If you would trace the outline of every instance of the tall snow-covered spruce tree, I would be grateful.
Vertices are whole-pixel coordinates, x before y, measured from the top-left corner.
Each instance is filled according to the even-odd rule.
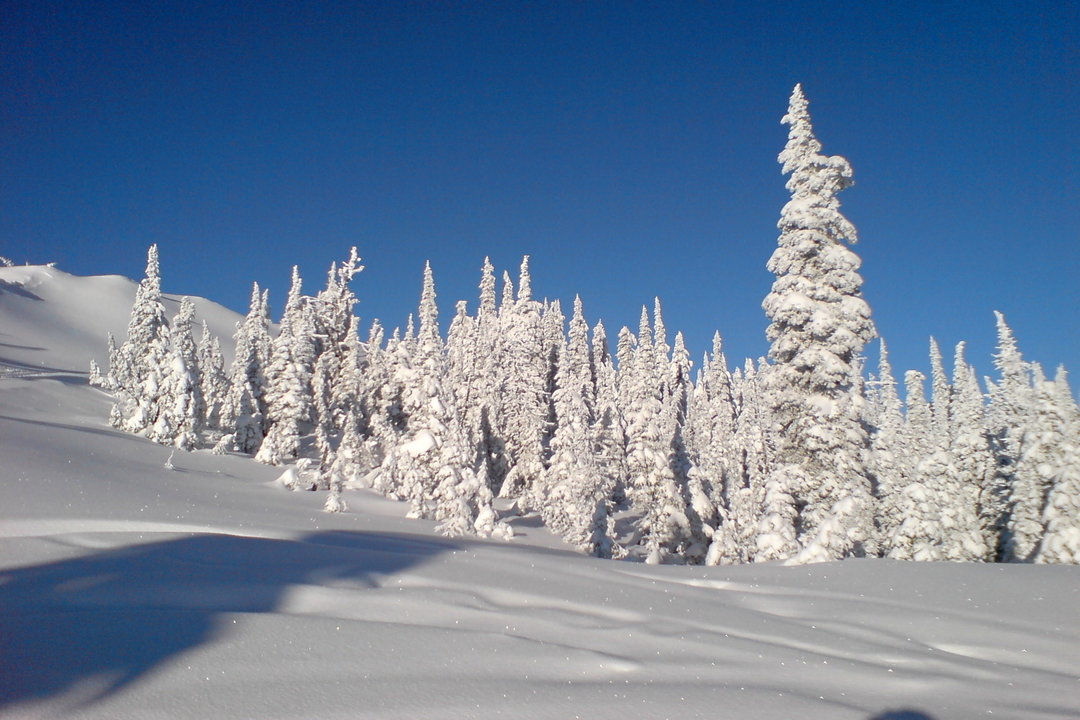
[[[797,551],[791,559],[796,562],[815,562],[873,553],[873,497],[865,459],[870,437],[863,421],[863,401],[858,362],[864,345],[876,335],[869,307],[861,296],[860,259],[845,244],[857,241],[856,227],[840,212],[837,194],[853,183],[851,165],[841,156],[824,156],[815,136],[802,87],[795,86],[783,123],[790,127],[788,142],[778,159],[789,179],[786,185],[792,196],[781,212],[779,244],[767,266],[777,277],[762,306],[772,322],[766,332],[771,344],[767,383],[769,403],[779,432],[776,462],[769,484],[783,487],[794,500]]]

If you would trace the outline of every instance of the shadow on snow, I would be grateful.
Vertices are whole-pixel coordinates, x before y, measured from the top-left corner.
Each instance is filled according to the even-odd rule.
[[[13,704],[58,696],[88,683],[99,688],[81,702],[89,703],[111,696],[170,658],[214,639],[226,613],[273,613],[289,586],[305,584],[346,583],[361,588],[378,586],[380,577],[421,563],[457,547],[453,542],[399,535],[345,532],[324,532],[286,540],[207,534],[106,550],[78,558],[0,572],[0,709]]]

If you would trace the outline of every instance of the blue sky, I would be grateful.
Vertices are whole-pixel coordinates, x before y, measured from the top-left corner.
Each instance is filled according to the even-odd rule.
[[[357,244],[368,268],[355,281],[359,316],[398,326],[417,303],[424,260],[433,262],[444,329],[458,298],[474,302],[483,257],[515,275],[522,254],[531,254],[535,294],[569,302],[580,292],[590,323],[601,317],[612,335],[660,295],[669,331],[683,330],[696,359],[719,328],[732,363],[767,352],[761,303],[773,279],[764,267],[778,235],[774,226],[787,196],[775,157],[787,139],[781,118],[793,84],[803,82],[824,152],[849,158],[857,184],[841,196],[844,211],[860,230],[866,296],[898,369],[927,368],[926,339],[934,334],[947,350],[964,338],[980,374],[992,374],[993,309],[1005,311],[1027,358],[1080,371],[1080,147],[1075,122],[1080,106],[1079,13],[1074,3],[639,2],[33,2],[3,1],[0,40],[0,253],[18,262],[53,262],[72,273],[141,275],[148,244],[160,244],[165,291],[205,296],[242,311],[253,280],[269,288],[278,312],[293,264],[299,264],[309,293],[322,285],[329,264]]]

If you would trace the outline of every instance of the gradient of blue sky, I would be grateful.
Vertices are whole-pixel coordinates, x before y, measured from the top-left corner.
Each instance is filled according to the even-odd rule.
[[[978,371],[992,373],[993,309],[1005,311],[1027,358],[1080,371],[1080,232],[1078,214],[1080,71],[1077,5],[1064,2],[501,2],[31,2],[0,3],[0,253],[20,262],[53,262],[72,273],[141,275],[147,245],[160,244],[166,291],[202,295],[242,311],[253,279],[270,288],[275,308],[281,308],[292,263],[299,264],[310,293],[322,284],[329,263],[357,244],[368,268],[355,280],[359,316],[397,326],[417,304],[424,260],[434,265],[444,329],[458,298],[474,302],[483,256],[514,275],[522,254],[531,253],[535,294],[569,302],[580,292],[590,321],[603,318],[611,333],[637,322],[640,307],[661,296],[669,331],[682,329],[696,360],[719,328],[732,362],[767,352],[760,302],[773,278],[763,267],[775,244],[778,213],[787,196],[775,158],[787,136],[779,122],[794,82],[803,82],[824,151],[849,158],[858,184],[842,196],[844,211],[860,230],[866,295],[898,368],[927,368],[926,343],[932,333],[947,347],[967,338]]]

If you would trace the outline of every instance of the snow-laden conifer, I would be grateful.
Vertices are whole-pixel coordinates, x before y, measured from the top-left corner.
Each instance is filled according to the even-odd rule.
[[[203,319],[199,343],[196,350],[204,412],[201,422],[210,439],[216,441],[221,425],[221,410],[227,396],[229,385],[219,339],[211,334],[207,322]]]
[[[168,378],[171,366],[171,334],[162,301],[159,258],[157,246],[151,245],[148,252],[145,276],[138,286],[129,322],[127,338],[116,350],[114,367],[110,367],[109,376],[115,380],[117,399],[109,419],[115,427],[134,433],[145,433],[149,438],[171,443],[174,436],[166,411],[169,405]]]
[[[438,322],[438,313],[433,274],[429,261],[424,267],[422,291],[418,312],[419,324],[419,331],[417,336],[418,348],[417,360],[420,365],[427,363],[438,363],[444,349],[440,334]]]
[[[516,300],[510,310],[504,309],[502,318],[506,349],[506,391],[499,425],[505,433],[505,443],[511,466],[501,489],[501,495],[514,498],[525,497],[544,470],[544,441],[549,413],[549,363],[546,355],[541,313],[541,304],[532,299],[528,259],[528,255],[522,261]]]
[[[1047,380],[1040,366],[1032,365],[1032,382],[1023,453],[1017,466],[1012,489],[1009,526],[1011,559],[1015,561],[1037,561],[1040,546],[1047,531],[1046,523],[1052,519],[1056,521],[1055,535],[1060,537],[1069,534],[1061,531],[1068,522],[1062,515],[1063,505],[1068,505],[1069,485],[1074,483],[1077,472],[1075,450],[1077,439],[1075,419],[1075,407],[1070,392],[1060,392],[1058,382]],[[1067,387],[1063,372],[1059,377],[1061,386]],[[1053,494],[1054,505],[1049,502]],[[1073,525],[1080,525],[1074,518]]]
[[[706,354],[688,405],[685,435],[691,464],[690,481],[699,484],[711,503],[711,513],[701,513],[702,520],[712,529],[707,562],[713,564],[724,562],[734,562],[737,552],[734,536],[723,537],[727,530],[721,527],[730,507],[730,496],[740,487],[735,469],[738,465],[735,454],[735,431],[736,409],[732,388],[732,379],[723,350],[719,333],[714,333],[712,353]]]
[[[346,357],[356,331],[353,309],[358,300],[350,285],[357,274],[364,270],[356,247],[351,247],[348,259],[340,264],[331,264],[325,288],[316,295],[313,302],[315,335],[318,339],[316,350],[317,361],[322,361],[326,417],[315,417],[316,425],[322,424],[332,440],[339,437],[348,409],[339,404],[342,399],[353,395],[335,392],[335,388],[343,388],[342,373],[352,374],[353,370],[348,367]],[[332,462],[332,458],[328,455],[325,460]]]
[[[1059,367],[1053,383],[1044,383],[1039,389],[1039,414],[1043,419],[1039,424],[1049,432],[1058,434],[1056,447],[1052,441],[1044,446],[1046,468],[1052,480],[1042,518],[1044,532],[1034,560],[1038,563],[1057,563],[1080,564],[1080,414],[1068,383],[1064,367]]]
[[[937,483],[940,502],[941,553],[944,559],[958,561],[982,561],[988,553],[982,530],[979,509],[982,481],[979,469],[969,458],[971,440],[967,436],[969,431],[963,427],[974,408],[966,407],[976,399],[969,397],[973,389],[966,385],[974,378],[968,376],[963,366],[961,346],[955,362],[954,380],[951,384],[947,378],[937,343],[931,338],[931,359],[933,395],[930,445],[934,446],[933,451],[940,457]]]
[[[272,341],[270,362],[266,372],[266,400],[269,430],[256,456],[257,461],[277,465],[299,458],[301,437],[310,427],[314,404],[312,381],[316,351],[315,328],[311,310],[301,295],[302,283],[298,268],[294,265],[291,284],[277,337]]]
[[[400,392],[395,397],[392,382],[392,350],[384,345],[385,332],[380,322],[376,319],[370,327],[367,340],[364,346],[364,363],[358,390],[358,403],[364,415],[362,422],[365,429],[365,455],[374,466],[381,463],[386,454],[396,443],[396,415],[400,407]]]
[[[673,407],[663,404],[663,373],[657,366],[659,357],[650,336],[648,311],[643,306],[637,346],[629,375],[627,391],[630,401],[626,414],[628,497],[635,514],[639,551],[648,563],[658,563],[679,556],[691,543],[692,533],[683,486],[680,482],[679,471],[684,470],[676,460],[680,449],[676,445],[675,431],[677,424]]]
[[[118,377],[122,374],[120,368],[122,361],[116,341],[112,332],[107,332],[107,357],[108,367],[102,378],[102,388],[114,393],[119,387]]]
[[[671,391],[671,348],[668,344],[666,325],[663,318],[662,307],[659,297],[655,297],[653,308],[653,350],[656,356],[656,369],[659,375],[658,380],[661,384],[662,397],[668,395]]]
[[[364,373],[367,353],[360,340],[359,331],[359,318],[350,314],[348,330],[341,344],[342,360],[331,390],[331,403],[335,410],[340,432],[343,436],[349,423],[354,423],[359,431],[369,434],[369,428],[367,424],[368,411],[363,402]],[[351,413],[352,419],[347,419]]]
[[[736,458],[732,481],[726,491],[726,511],[710,552],[709,564],[773,560],[789,557],[796,545],[794,519],[796,512],[793,496],[772,474],[775,443],[767,395],[769,366],[762,357],[756,365],[750,358],[732,375],[732,389],[737,409],[734,438]]]
[[[690,562],[699,563],[704,560],[714,531],[718,523],[717,507],[713,497],[712,479],[695,471],[694,461],[686,440],[690,405],[693,392],[692,365],[682,332],[677,332],[669,365],[668,394],[666,402],[670,418],[668,431],[672,438],[672,468],[683,494],[690,531],[683,557]]]
[[[697,475],[715,507],[725,507],[727,503],[727,488],[732,476],[734,431],[736,410],[732,393],[731,377],[723,351],[719,333],[714,333],[712,352],[705,355],[697,381],[691,390],[684,434],[692,468],[691,474]]]
[[[554,395],[555,432],[551,444],[551,457],[549,465],[534,488],[530,503],[539,508],[546,525],[573,545],[586,552],[595,552],[599,543],[594,535],[594,517],[607,511],[608,492],[593,444],[595,415],[593,382],[588,341],[588,330],[580,297],[576,297],[570,325],[568,342],[562,352],[556,376]]]
[[[900,491],[896,502],[895,513],[899,522],[891,528],[886,544],[888,557],[895,559],[930,561],[943,559],[942,542],[944,531],[941,525],[942,507],[943,502],[941,480],[944,471],[941,454],[933,434],[932,410],[924,391],[925,375],[917,371],[909,371],[904,375],[908,408],[905,432],[905,444],[910,467],[906,484]]]
[[[1042,514],[1048,486],[1044,475],[1038,471],[1037,464],[1028,461],[1033,457],[1029,446],[1035,439],[1032,426],[1035,400],[1031,382],[1031,368],[1023,359],[1014,336],[1003,315],[996,311],[998,342],[994,361],[999,373],[999,380],[991,385],[990,432],[997,463],[996,485],[990,497],[1003,496],[1003,511],[1001,559],[1014,562],[1028,562],[1036,549],[1042,530]]]
[[[859,258],[843,243],[856,241],[855,227],[840,213],[837,194],[852,183],[850,164],[842,157],[821,155],[801,86],[796,85],[783,123],[790,125],[789,142],[779,157],[792,196],[781,212],[779,245],[767,265],[777,278],[762,305],[771,321],[767,334],[772,344],[769,401],[779,427],[777,464],[770,482],[778,498],[782,490],[794,497],[800,510],[796,519],[800,562],[827,560],[863,554],[872,538],[872,495],[864,459],[870,441],[862,420],[863,403],[856,376],[861,349],[875,334],[869,308],[860,295]]]
[[[263,424],[265,416],[265,367],[270,352],[269,319],[266,308],[267,296],[261,292],[258,283],[254,283],[248,313],[238,325],[235,336],[235,356],[229,372],[229,391],[222,409],[222,428],[226,433],[216,449],[220,452],[229,449],[239,452],[253,454],[257,451],[263,439]]]
[[[453,393],[447,389],[446,359],[438,329],[438,313],[433,275],[429,266],[425,269],[419,316],[420,324],[415,353],[398,344],[398,360],[394,371],[402,390],[402,413],[405,419],[405,430],[398,445],[390,449],[379,470],[379,486],[390,489],[392,494],[410,501],[410,516],[437,520],[440,531],[448,535],[471,534],[509,536],[510,528],[498,520],[492,507],[492,494],[486,482],[473,468],[475,454],[453,403]]]
[[[326,485],[329,479],[328,473],[334,462],[337,446],[339,425],[335,416],[335,409],[333,403],[333,391],[339,368],[339,358],[332,352],[324,352],[318,356],[312,377],[314,429],[314,442],[320,476],[320,485]]]
[[[889,357],[886,341],[882,338],[880,342],[878,375],[875,390],[870,396],[869,418],[873,427],[871,438],[870,471],[875,479],[878,502],[876,522],[879,550],[886,554],[890,548],[890,539],[903,520],[901,495],[908,483],[910,475],[909,451],[906,444],[903,409]]]
[[[625,495],[624,483],[627,476],[625,422],[618,404],[618,389],[617,372],[612,360],[603,323],[599,321],[593,330],[592,347],[592,364],[595,381],[594,423],[591,432],[596,461],[597,484],[595,509],[592,519],[589,542],[591,554],[601,557],[620,558],[626,553],[618,543],[614,518],[615,498]]]
[[[99,365],[96,359],[91,359],[89,366],[87,381],[90,386],[108,389],[108,383],[105,374],[102,373]]]
[[[977,560],[993,561],[997,551],[999,530],[995,526],[993,493],[994,461],[986,425],[986,410],[984,397],[974,370],[964,358],[965,343],[961,342],[955,348],[953,378],[953,405],[951,413],[951,428],[952,456],[957,475],[965,489],[960,503],[965,503],[975,514],[979,538],[977,542]],[[989,504],[991,511],[986,511]]]
[[[480,286],[480,294],[471,354],[475,359],[476,370],[468,402],[463,409],[466,414],[466,425],[471,437],[477,442],[480,458],[485,467],[478,467],[493,493],[499,493],[510,467],[504,438],[505,433],[501,423],[505,416],[503,409],[508,377],[505,359],[507,355],[506,340],[496,303],[496,289],[494,269],[489,260],[485,258]],[[507,287],[513,288],[507,279]]]
[[[168,378],[168,405],[165,411],[169,416],[170,438],[177,447],[190,450],[198,446],[206,412],[196,346],[191,330],[196,308],[190,297],[184,297],[171,325],[172,355]]]

